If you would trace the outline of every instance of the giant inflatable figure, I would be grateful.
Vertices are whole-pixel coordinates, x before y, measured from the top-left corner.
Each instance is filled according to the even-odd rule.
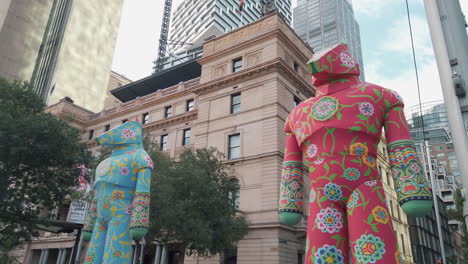
[[[96,170],[96,177],[94,185],[94,197],[85,220],[82,237],[86,240],[91,240],[84,263],[115,263],[120,264],[131,263],[132,240],[139,240],[147,233],[149,210],[151,173],[153,166],[152,161],[142,146],[142,128],[139,122],[133,121],[125,123],[118,127],[107,132],[96,139],[99,144],[113,148],[111,156],[99,164]]]
[[[362,83],[359,79],[359,66],[349,53],[346,44],[339,44],[314,55],[308,65],[313,77],[313,83],[317,90],[316,96],[301,103],[290,114],[285,123],[286,145],[281,180],[279,214],[280,222],[287,225],[297,224],[302,219],[303,209],[303,171],[307,171],[310,178],[309,211],[306,250],[306,263],[323,264],[358,263],[362,264],[373,263],[390,264],[399,263],[399,253],[390,215],[386,203],[380,175],[376,165],[377,149],[383,126],[386,135],[391,168],[400,205],[405,213],[410,216],[423,216],[432,209],[432,195],[416,153],[404,115],[402,98],[395,92],[370,83]]]

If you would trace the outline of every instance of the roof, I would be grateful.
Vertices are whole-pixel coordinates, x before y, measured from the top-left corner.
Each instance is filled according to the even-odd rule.
[[[181,82],[183,82],[197,78],[201,76],[201,66],[197,61],[197,59],[193,59],[168,69],[167,69],[131,83],[125,85],[117,88],[110,91],[111,94],[124,103],[135,99],[138,97],[142,97],[160,90],[171,87]]]

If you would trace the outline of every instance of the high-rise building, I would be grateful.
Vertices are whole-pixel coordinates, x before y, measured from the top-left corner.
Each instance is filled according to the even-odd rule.
[[[242,8],[242,12],[239,12],[240,4],[240,0],[184,0],[176,9],[173,14],[170,33],[170,41],[174,43],[178,43],[182,45],[187,44],[185,47],[197,47],[201,45],[206,38],[214,35],[219,36],[257,20],[262,16],[260,1],[244,1]],[[291,8],[291,0],[275,0],[275,6],[288,24],[290,24],[292,19]]]
[[[294,29],[301,38],[305,41],[316,51],[317,51],[335,44],[343,42],[349,46],[350,52],[357,60],[361,68],[361,80],[365,80],[359,26],[355,18],[352,6],[350,0],[298,0],[298,5],[294,9],[293,13],[294,21]]]
[[[30,81],[47,104],[53,104],[66,97],[72,98],[75,103],[94,111],[100,111],[103,107],[114,51],[123,4],[123,0],[105,0],[99,1],[83,0],[79,1],[67,0],[8,0],[0,2],[0,76],[12,80]]]

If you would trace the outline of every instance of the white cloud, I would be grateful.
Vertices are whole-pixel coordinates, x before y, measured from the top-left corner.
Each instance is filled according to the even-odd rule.
[[[373,16],[379,16],[384,10],[387,5],[391,4],[392,1],[378,0],[352,0],[353,9],[355,13],[360,13],[364,15]]]
[[[381,49],[386,52],[397,52],[401,54],[412,56],[412,49],[410,32],[408,23],[408,19],[405,15],[399,18],[394,20],[393,24],[389,26],[389,30],[386,35],[388,36]],[[413,36],[417,59],[428,57],[434,57],[434,55],[428,25],[425,17],[417,16],[412,16],[411,20]]]
[[[405,106],[410,107],[419,104],[417,86],[414,70],[409,70],[404,72],[400,75],[391,79],[382,74],[385,63],[380,61],[375,63],[367,65],[366,72],[366,81],[397,91],[405,100]],[[433,60],[419,68],[419,77],[422,103],[434,101],[443,100],[442,92],[439,77],[437,66],[435,60]]]

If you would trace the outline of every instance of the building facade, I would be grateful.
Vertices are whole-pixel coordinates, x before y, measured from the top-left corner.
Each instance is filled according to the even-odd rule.
[[[365,80],[364,68],[361,44],[359,25],[355,18],[351,2],[347,0],[298,0],[297,5],[294,9],[293,13],[294,21],[294,29],[301,38],[317,51],[341,42],[345,42],[348,46],[352,55],[358,62],[361,68],[361,80]]]
[[[262,15],[259,1],[244,1],[243,7],[243,11],[239,13],[239,7],[240,1],[236,0],[211,0],[207,1],[197,0],[184,0],[176,9],[173,14],[170,33],[170,41],[180,43],[182,47],[187,47],[191,48],[201,46],[204,40],[209,37],[214,35],[219,36],[260,19]],[[280,13],[289,25],[292,19],[291,8],[291,0],[276,0],[275,4]]]
[[[56,103],[62,98],[67,96],[71,98],[79,105],[98,112],[103,108],[116,39],[124,0],[83,1],[63,0],[7,0],[0,3],[0,76],[12,80],[21,80],[30,82],[49,105]]]
[[[410,229],[411,248],[413,253],[414,262],[418,264],[428,264],[439,263],[437,262],[441,257],[441,249],[439,241],[439,237],[435,210],[433,209],[431,213],[425,217],[415,218],[408,218]],[[439,211],[439,215],[441,223],[441,226],[446,258],[458,255],[454,247],[453,241],[449,227],[448,222],[447,210],[445,204],[442,199],[438,196]]]
[[[108,109],[116,106],[122,103],[109,92],[114,89],[128,84],[132,82],[131,80],[124,76],[120,74],[113,71],[111,71],[111,72],[107,88],[106,97],[104,103],[104,109]]]

